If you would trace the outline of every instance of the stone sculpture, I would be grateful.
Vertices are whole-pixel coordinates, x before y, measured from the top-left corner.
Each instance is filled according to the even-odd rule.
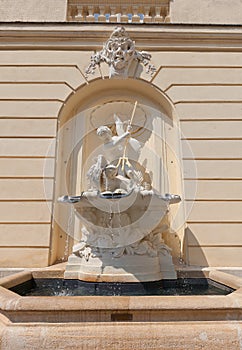
[[[137,184],[141,184],[143,180],[143,176],[141,170],[137,169],[137,161],[140,153],[141,145],[137,140],[131,137],[131,127],[130,122],[127,126],[126,131],[124,129],[124,124],[116,114],[114,117],[117,135],[112,135],[112,132],[110,128],[106,126],[100,126],[97,130],[97,135],[103,140],[103,154],[98,155],[95,163],[90,168],[87,173],[91,189],[95,189],[101,191],[109,191],[116,192],[120,189],[128,191]]]
[[[148,53],[143,51],[135,51],[135,42],[131,40],[129,36],[126,32],[124,27],[120,27],[116,27],[108,40],[104,45],[102,50],[91,56],[91,61],[90,65],[86,68],[86,75],[93,74],[97,66],[102,62],[106,62],[109,66],[109,78],[127,78],[131,64],[135,60],[142,63],[146,68],[146,73],[153,75],[156,69],[150,62],[152,56]]]

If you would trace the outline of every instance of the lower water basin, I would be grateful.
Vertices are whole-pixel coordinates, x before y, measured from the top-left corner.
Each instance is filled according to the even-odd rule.
[[[51,278],[47,278],[43,279],[32,279],[10,289],[21,296],[143,296],[147,295],[172,296],[172,295],[177,296],[181,295],[185,296],[200,295],[226,295],[234,291],[232,288],[205,278],[193,278],[173,280],[165,280],[153,282],[131,283],[123,283],[87,282],[76,280],[71,280]]]

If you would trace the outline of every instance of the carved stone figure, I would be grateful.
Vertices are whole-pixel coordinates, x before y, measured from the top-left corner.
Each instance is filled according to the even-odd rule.
[[[140,52],[135,50],[135,43],[131,40],[129,36],[126,32],[124,27],[116,27],[108,40],[104,45],[102,50],[91,56],[91,61],[90,65],[86,68],[86,75],[93,74],[98,64],[99,66],[101,62],[105,62],[109,65],[110,69],[109,74],[109,78],[127,78],[128,76],[129,68],[133,60],[136,60],[143,63],[147,69],[146,71],[152,75],[156,70],[154,66],[150,63],[151,55],[146,52],[142,51]]]
[[[132,178],[128,178],[118,174],[118,167],[112,164],[108,164],[104,169],[104,175],[105,173],[104,181],[104,190],[103,188],[104,193],[110,192],[113,193],[127,193],[131,191],[135,186],[135,183]],[[129,175],[131,174],[131,170],[130,169]]]
[[[137,161],[140,155],[141,145],[139,141],[130,136],[132,127],[128,124],[125,132],[124,128],[124,124],[118,116],[114,115],[117,135],[113,135],[111,129],[106,126],[100,126],[97,130],[97,135],[103,140],[103,145],[102,154],[98,155],[95,163],[90,168],[87,173],[87,177],[89,180],[90,190],[97,190],[101,192],[108,191],[116,192],[121,189],[126,191],[129,191],[137,185],[141,185],[143,181],[143,175],[141,170],[137,168]]]
[[[104,156],[100,154],[97,158],[95,163],[91,166],[87,173],[87,177],[89,181],[89,189],[92,190],[100,190],[101,186],[102,188],[103,180],[103,170],[107,163],[107,161]]]
[[[131,136],[132,125],[127,125],[126,130],[124,130],[124,124],[118,116],[114,115],[115,124],[116,128],[117,135],[112,135],[112,132],[110,128],[106,126],[100,126],[97,130],[97,135],[101,138],[103,142],[103,146],[104,154],[109,163],[114,162],[112,161],[117,160],[124,155],[124,151],[128,158],[133,160],[137,160],[139,156],[141,148],[141,143]]]

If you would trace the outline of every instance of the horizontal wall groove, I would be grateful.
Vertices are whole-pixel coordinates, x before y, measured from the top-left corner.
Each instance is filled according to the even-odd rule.
[[[16,116],[12,115],[14,116],[0,116],[0,121],[1,119],[6,120],[13,120],[13,119],[17,121],[20,120],[30,120],[28,121],[37,120],[41,120],[39,121],[46,120],[57,120],[58,118],[59,117],[52,116],[48,117],[44,116],[43,117],[39,116],[33,118],[29,117],[22,116],[20,117]]]
[[[229,224],[233,225],[242,224],[242,221],[217,221],[219,220],[210,221],[204,220],[206,221],[196,221],[187,219],[189,220],[185,221],[189,224]]]
[[[33,198],[29,197],[29,199],[26,195],[26,198],[21,199],[17,198],[13,198],[15,197],[9,199],[5,198],[0,198],[0,203],[49,203],[51,206],[53,201],[52,199],[52,196],[48,198],[49,197],[44,198],[44,196],[41,198]]]
[[[31,136],[21,136],[17,135],[17,136],[10,135],[6,135],[2,136],[1,134],[0,139],[43,139],[56,140],[56,137],[54,136],[48,136],[50,135],[44,136],[35,135]]]
[[[69,85],[66,81],[34,81],[35,80],[31,81],[0,81],[0,85],[20,85],[18,84],[27,85],[42,85],[46,84],[51,85]]]
[[[187,101],[181,100],[183,101],[177,101],[173,102],[174,105],[181,104],[209,104],[207,103],[214,104],[219,104],[223,103],[232,104],[241,103],[242,101],[242,99],[238,100],[191,100]]]
[[[230,177],[232,178],[228,177],[224,178],[220,177],[207,178],[203,178],[195,177],[197,178],[189,177],[191,178],[184,177],[183,180],[186,181],[191,181],[189,180],[196,181],[216,181],[214,182],[219,181],[242,181],[242,177]]]
[[[223,203],[232,202],[240,202],[238,203],[242,202],[242,196],[241,199],[195,199],[197,198],[192,199],[188,199],[184,198],[184,201],[187,202],[211,202],[209,203],[214,202],[225,202]]]
[[[225,225],[224,221],[222,222],[218,220],[216,221],[208,221],[204,220],[206,221],[202,221],[202,224],[205,225]],[[242,221],[231,221],[231,225],[232,224],[238,225],[242,227]],[[200,224],[200,222],[196,221],[192,224],[194,225],[195,225],[195,226]],[[230,225],[230,223],[227,224]],[[190,222],[191,224],[191,221]]]
[[[5,136],[0,136],[0,139],[5,138],[11,139],[14,138],[26,138],[25,135],[24,137],[18,136],[13,136],[9,137]],[[56,136],[47,136],[44,138],[48,138],[51,142],[56,139]],[[40,136],[36,135],[38,136],[34,136],[26,137],[29,138],[37,139],[39,138],[43,138],[43,136]]]
[[[31,245],[32,246],[24,245],[15,245],[17,246],[13,245],[9,246],[5,245],[1,246],[0,244],[0,249],[9,249],[14,248],[21,249],[25,248],[38,249],[49,249],[49,246],[48,245],[44,246],[46,245],[42,246],[43,245],[39,246],[35,246]]]
[[[46,199],[42,198],[44,199],[0,199],[0,203],[17,203],[21,202],[22,204],[22,202],[27,203],[37,203],[35,202],[47,203],[52,204],[53,200],[51,199]]]
[[[72,92],[76,91],[68,82],[64,81],[37,81],[31,80],[33,81],[12,81],[6,82],[0,81],[0,86],[3,85],[14,85],[12,86],[21,85],[66,85]],[[20,99],[23,100],[25,99]]]
[[[234,68],[237,69],[242,69],[242,65],[237,65],[239,66],[233,65],[223,65],[219,66],[213,65],[215,66],[207,65],[192,65],[192,62],[191,65],[186,65],[188,66],[182,65],[163,65],[162,64],[161,69],[186,69],[190,70],[195,69],[229,69],[229,70]],[[1,63],[0,65],[1,67]]]
[[[242,86],[242,83],[218,83],[215,82],[211,83],[172,83],[167,89],[171,88],[172,87],[186,87],[191,86],[191,87],[208,86],[215,86],[213,87],[222,86],[231,86],[233,87],[238,86]]]
[[[16,222],[12,221],[14,222],[10,221],[12,222],[0,222],[0,226],[3,225],[10,224],[12,227],[13,225],[17,227],[17,226],[32,225],[48,225],[49,227],[50,222],[36,222],[38,223],[34,222]]]
[[[220,161],[221,160],[230,160],[228,161],[237,160],[242,160],[242,156],[241,158],[236,157],[232,158],[217,158],[213,157],[209,158],[205,157],[184,157],[181,159],[186,160],[206,160],[210,161],[211,160],[216,160]]]
[[[218,119],[220,118],[212,119],[213,118],[205,119],[182,119],[181,122],[182,124],[188,122],[192,123],[195,122],[193,123],[202,122],[212,122],[217,123],[217,122],[221,123],[236,122],[241,122],[242,120],[242,116],[240,121],[240,119]]]
[[[23,155],[19,156],[2,156],[4,155],[0,156],[0,159],[55,159],[55,156],[21,156]]]
[[[0,174],[0,180],[27,180],[25,181],[30,180],[53,180],[55,179],[54,176],[50,177],[50,176],[43,177],[37,176],[36,177],[32,176],[27,176],[23,175],[22,177],[20,176],[1,176]]]
[[[212,83],[174,83],[170,84],[167,88],[166,87],[163,91],[166,93],[171,89],[175,87],[216,87],[241,87],[242,85],[241,83],[218,83],[214,82]]]
[[[187,118],[181,117],[180,119],[181,125],[184,121],[184,123],[189,122],[195,122],[193,123],[200,122],[238,122],[242,121],[242,117],[240,118],[235,119],[231,118],[226,119],[212,118],[195,118],[197,119]]]
[[[0,225],[28,225],[26,224],[33,225],[44,225],[48,224],[49,225],[51,224],[51,220],[49,221],[37,221],[39,222],[35,221],[31,222],[32,221],[2,221],[1,220]]]
[[[192,244],[188,244],[189,249],[190,248],[194,247],[199,248],[222,248],[220,247],[227,248],[242,248],[242,245],[241,244],[235,245],[237,244],[228,244],[230,245],[223,244],[219,245],[221,244],[204,244],[198,245]]]
[[[181,140],[197,140],[204,141],[211,140],[218,141],[216,140],[221,141],[229,141],[240,140],[238,141],[242,140],[242,137],[235,137],[237,136],[228,138],[222,137],[205,137],[207,138],[203,137],[182,137]]]
[[[22,98],[14,98],[2,99],[0,96],[0,102],[14,102],[12,101],[16,102],[20,101],[21,102],[58,102],[63,103],[66,101],[64,100],[58,99],[54,99],[38,98],[40,99],[36,98],[31,98],[33,99],[29,98],[30,99]]]
[[[11,68],[17,67],[15,68],[23,67],[27,68],[28,67],[32,68],[39,67],[44,67],[42,68],[49,67],[54,67],[58,68],[60,67],[77,68],[78,70],[78,65],[74,64],[53,64],[49,63],[43,64],[35,63],[37,64],[26,64],[22,63],[8,64],[1,64],[0,62],[0,67],[13,67]]]

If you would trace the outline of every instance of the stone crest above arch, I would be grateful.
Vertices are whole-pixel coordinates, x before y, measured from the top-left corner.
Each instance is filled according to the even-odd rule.
[[[91,61],[85,72],[87,77],[91,74],[94,74],[95,70],[97,66],[104,62],[109,66],[109,78],[113,78],[124,79],[130,76],[134,77],[139,65],[141,64],[146,67],[146,73],[152,76],[156,70],[155,66],[150,62],[151,58],[151,54],[145,51],[140,51],[136,50],[135,46],[135,42],[131,39],[123,26],[117,26],[111,34],[109,38],[103,46],[102,50],[97,52],[91,56]],[[135,68],[130,73],[130,68],[134,62]]]

